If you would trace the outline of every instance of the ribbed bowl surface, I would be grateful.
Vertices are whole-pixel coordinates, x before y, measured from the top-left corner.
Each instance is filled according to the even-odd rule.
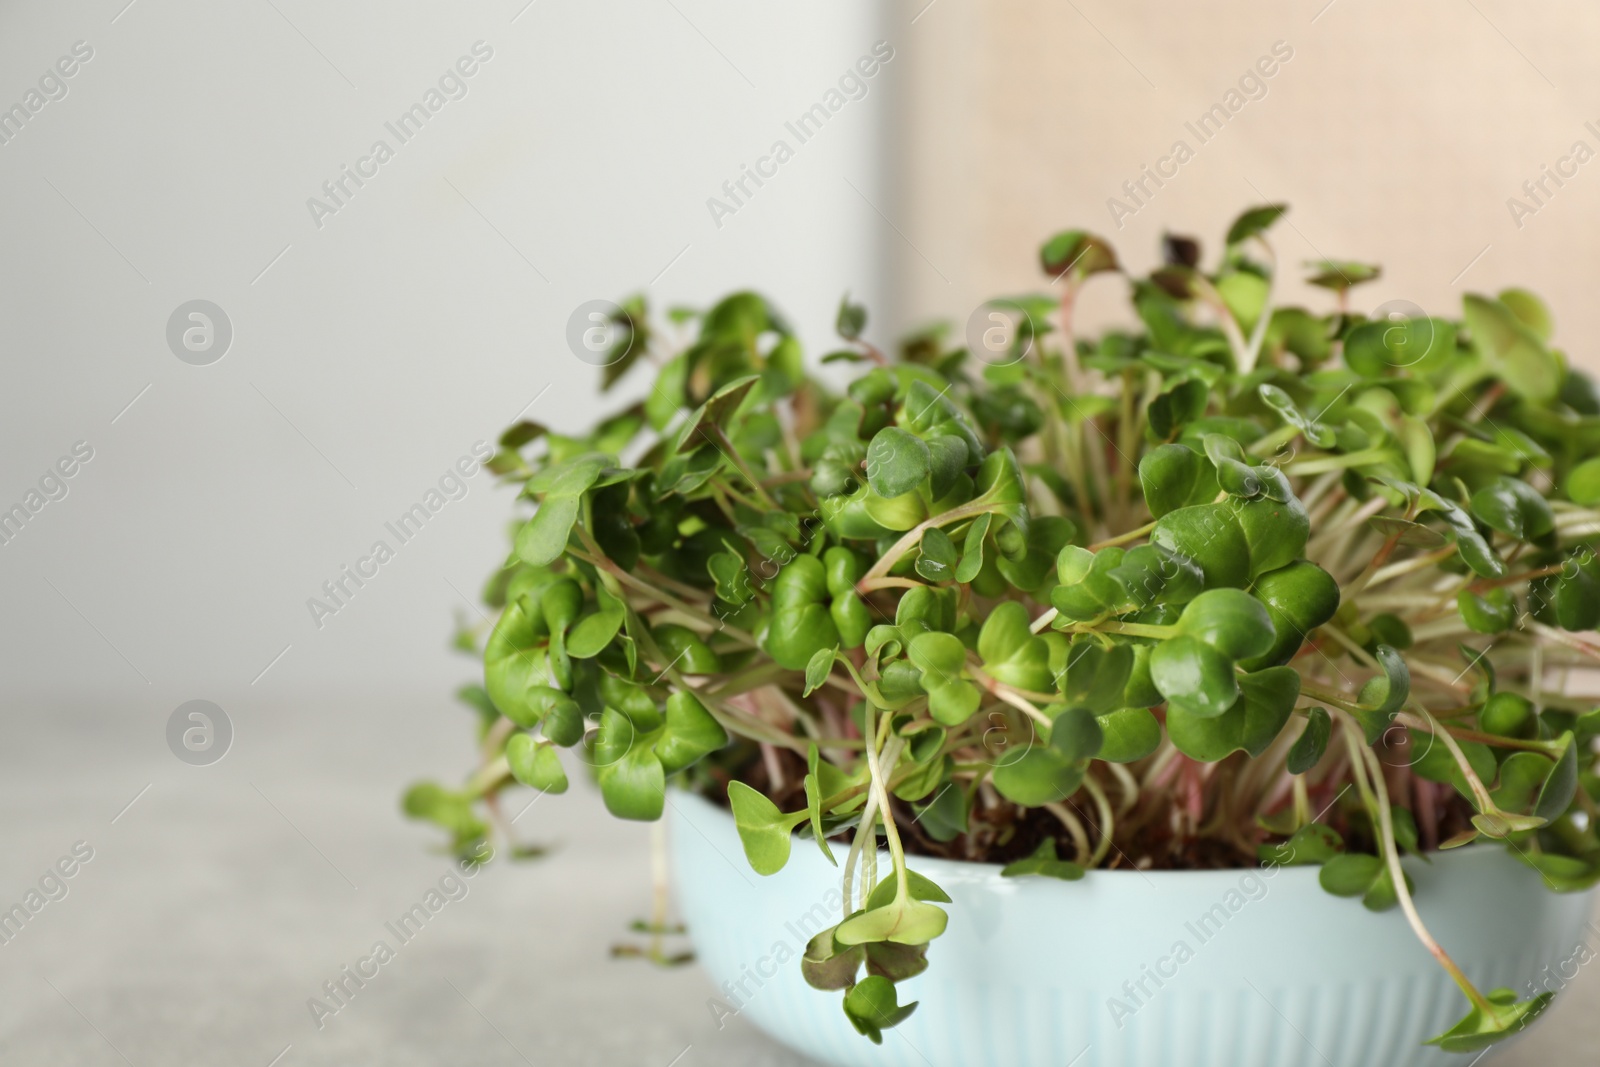
[[[811,934],[840,920],[839,874],[809,840],[796,840],[786,869],[766,879],[748,869],[731,815],[695,795],[669,793],[673,868],[679,904],[701,964],[725,992],[712,1015],[735,1011],[795,1050],[838,1067],[1421,1067],[1472,1061],[1420,1045],[1465,1014],[1466,1001],[1413,937],[1398,909],[1373,915],[1354,900],[1334,898],[1318,888],[1316,868],[1189,872],[1094,871],[1079,882],[1000,878],[999,867],[913,857],[911,864],[951,894],[949,929],[931,945],[929,971],[900,985],[901,1001],[919,1000],[917,1012],[875,1046],[854,1031],[840,1009],[841,993],[815,991],[803,982],[797,960]],[[1483,846],[1437,855],[1431,865],[1407,858],[1419,909],[1430,929],[1480,988],[1558,989],[1575,974],[1580,947],[1600,940],[1588,924],[1592,894],[1556,894],[1498,847]]]

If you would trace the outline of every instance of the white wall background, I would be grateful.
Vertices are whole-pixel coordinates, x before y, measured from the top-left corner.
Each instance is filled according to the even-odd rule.
[[[879,250],[896,215],[877,156],[903,60],[889,65],[734,216],[715,226],[705,201],[786,133],[783,124],[817,101],[873,42],[897,36],[876,5],[837,1],[751,5],[714,0],[384,2],[101,0],[7,5],[0,12],[0,107],[19,100],[79,40],[94,54],[0,151],[0,296],[7,354],[0,363],[0,509],[19,502],[56,459],[86,440],[95,456],[0,554],[0,676],[7,691],[102,692],[146,710],[156,726],[178,702],[333,684],[360,689],[449,685],[471,669],[446,651],[451,618],[502,554],[510,497],[483,473],[319,632],[305,601],[381,536],[478,439],[490,440],[537,394],[528,416],[572,431],[646,388],[637,376],[602,402],[596,372],[567,351],[565,321],[579,302],[647,290],[654,302],[704,304],[731,287],[755,286],[776,298],[820,356],[843,289],[880,307]],[[231,318],[235,339],[220,363],[192,367],[168,351],[165,323],[181,302],[211,299]],[[384,129],[480,39],[494,55],[407,145]],[[305,202],[381,137],[398,150],[337,214],[315,225]]]

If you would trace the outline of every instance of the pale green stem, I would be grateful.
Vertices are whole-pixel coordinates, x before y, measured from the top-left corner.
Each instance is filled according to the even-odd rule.
[[[664,665],[663,672],[679,690],[692,693],[721,725],[732,733],[758,741],[789,748],[803,755],[809,751],[809,744],[758,719],[738,713],[716,698],[706,689],[693,687],[661,652],[645,626],[641,624],[629,628],[637,636],[646,660]],[[637,623],[637,615],[629,609],[630,614]]]
[[[1208,280],[1196,272],[1194,276],[1196,288],[1207,305],[1213,310],[1234,357],[1238,373],[1242,375],[1249,374],[1253,369],[1254,359],[1237,321],[1220,294]]]
[[[1420,556],[1395,562],[1376,570],[1367,584],[1367,589],[1407,574],[1426,569],[1456,553],[1455,545],[1451,544]]]
[[[1325,623],[1321,629],[1347,650],[1361,663],[1369,669],[1379,669],[1377,664],[1366,650],[1337,627],[1329,623]]]
[[[1060,821],[1068,830],[1074,842],[1076,862],[1083,866],[1092,866],[1090,859],[1091,851],[1087,833],[1080,820],[1062,804],[1055,802],[1041,805]]]
[[[1450,731],[1440,724],[1425,707],[1414,704],[1431,733],[1444,743],[1460,769],[1474,796],[1480,811],[1488,813],[1498,810],[1487,789],[1472,767],[1464,752]]]
[[[1313,821],[1309,798],[1309,792],[1305,774],[1293,775],[1293,793],[1295,817],[1297,826],[1303,827]]]
[[[501,755],[483,766],[470,778],[463,788],[465,793],[472,798],[480,797],[492,791],[510,777],[509,765],[505,756]]]
[[[1295,476],[1303,476],[1345,469],[1383,460],[1388,456],[1388,450],[1383,448],[1370,448],[1355,452],[1310,459],[1290,464],[1286,469],[1286,473]]]
[[[1395,721],[1410,728],[1425,731],[1434,731],[1436,727],[1445,729],[1452,738],[1502,748],[1537,752],[1555,759],[1563,753],[1565,745],[1558,741],[1542,741],[1513,738],[1460,728],[1446,727],[1435,719],[1428,719],[1402,712],[1396,715]]]
[[[629,573],[604,555],[585,532],[580,529],[580,536],[589,548],[588,552],[569,549],[569,554],[601,569],[612,575],[620,582],[655,599],[716,632],[726,633],[731,639],[753,648],[760,648],[752,636],[716,617],[698,609]]]
[[[870,777],[880,813],[884,823],[889,849],[897,880],[897,899],[903,901],[909,897],[908,878],[902,845],[885,786],[885,780],[873,742],[873,729],[874,709],[869,705],[864,719],[868,727],[866,753]],[[877,724],[881,728],[887,731],[891,714],[886,711]]]
[[[1122,799],[1118,806],[1118,814],[1125,815],[1137,802],[1140,791],[1139,782],[1123,763],[1105,763],[1106,766],[1118,783],[1123,793]]]
[[[1090,794],[1096,805],[1101,822],[1099,829],[1100,840],[1090,857],[1090,866],[1097,866],[1103,861],[1113,845],[1114,821],[1113,810],[1104,792],[1092,778],[1086,776],[1082,785]]]
[[[871,888],[864,850],[868,841],[872,836],[876,818],[877,799],[875,793],[869,789],[867,798],[860,815],[860,820],[845,863],[843,875],[843,913],[846,918],[858,907],[855,897],[859,895],[859,907],[864,909]],[[861,886],[859,894],[855,892],[855,873],[859,864],[861,872]],[[876,846],[874,841],[872,847],[874,854]]]
[[[767,507],[776,511],[783,510],[767,491],[762,482],[754,473],[726,435],[721,426],[712,425],[711,429],[725,456],[736,468]]]
[[[1087,547],[1091,551],[1096,551],[1102,548],[1119,545],[1145,537],[1154,530],[1156,523],[1152,522],[1127,532],[1092,544]]]
[[[1493,1006],[1465,975],[1425,927],[1412,899],[1401,863],[1394,833],[1392,812],[1381,764],[1375,753],[1358,741],[1354,724],[1345,721],[1346,741],[1351,745],[1353,760],[1365,762],[1377,795],[1375,803],[1380,822],[1382,848],[1401,908],[1416,937],[1476,1007],[1490,1018],[1498,1018]]]

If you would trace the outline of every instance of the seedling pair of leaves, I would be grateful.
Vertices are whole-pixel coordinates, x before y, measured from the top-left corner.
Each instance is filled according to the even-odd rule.
[[[1055,686],[1067,704],[1087,707],[1098,714],[1126,706],[1150,707],[1162,701],[1148,681],[1148,654],[1150,646],[1137,638],[1096,633],[1080,633],[1070,637],[1053,631],[1041,635],[1048,645]]]
[[[816,745],[811,745],[808,754],[808,773],[803,784],[808,807],[793,813],[784,813],[764,794],[736,780],[728,784],[728,799],[746,857],[755,871],[763,875],[775,874],[787,864],[791,852],[792,836],[797,827],[807,824],[822,854],[833,864],[838,865],[826,839],[842,827],[823,806],[825,801],[851,788],[865,784],[867,770],[863,767],[854,777],[821,758]],[[864,793],[846,802],[840,810],[848,810],[861,804]]]
[[[1587,631],[1600,627],[1600,562],[1591,549],[1586,547],[1565,559],[1559,572],[1536,580],[1529,585],[1528,604],[1530,612],[1537,621],[1571,631]],[[1513,603],[1509,612],[1515,621],[1515,607]],[[1509,623],[1503,629],[1511,628]]]
[[[606,477],[612,458],[598,454],[588,454],[545,468],[537,473],[526,483],[522,496],[540,501],[537,511],[518,531],[514,544],[518,556],[533,566],[549,565],[564,553],[573,527],[578,519],[583,498],[591,489],[628,478],[628,473],[614,470]]]
[[[1555,744],[1555,757],[1529,751],[1513,752],[1500,763],[1498,785],[1490,794],[1493,805],[1472,818],[1474,827],[1487,836],[1502,838],[1518,831],[1541,827],[1563,815],[1574,798],[1579,785],[1579,771],[1576,739],[1569,730]]]
[[[1056,842],[1053,838],[1045,838],[1029,857],[1013,861],[1001,868],[1001,877],[1016,877],[1035,876],[1053,878],[1066,881],[1074,881],[1082,878],[1086,872],[1083,867],[1073,862],[1058,858]]]
[[[1554,997],[1552,992],[1542,993],[1526,1001],[1518,1001],[1514,989],[1500,988],[1485,995],[1486,1006],[1475,1004],[1465,1017],[1448,1030],[1426,1042],[1452,1053],[1472,1053],[1488,1047],[1524,1029],[1546,1009]]]
[[[1150,652],[1150,679],[1169,704],[1169,713],[1176,711],[1195,719],[1215,718],[1229,711],[1240,698],[1240,682],[1234,666],[1240,660],[1259,656],[1270,650],[1276,635],[1270,615],[1264,605],[1253,596],[1239,589],[1222,588],[1205,591],[1187,604],[1177,622],[1166,630],[1169,635]]]
[[[1051,602],[1058,612],[1059,628],[1067,628],[1072,622],[1091,622],[1110,616],[1145,610],[1158,605],[1182,605],[1200,593],[1204,586],[1204,575],[1192,560],[1155,543],[1128,549],[1112,546],[1093,551],[1071,544],[1061,548],[1055,562],[1059,584],[1051,592]]]
[[[644,732],[635,719],[611,706],[602,712],[593,750],[597,780],[608,811],[621,818],[652,821],[660,817],[665,801],[665,778],[728,744],[729,735],[691,691],[677,690],[668,696],[660,726]]]
[[[948,919],[946,913],[931,901],[950,903],[949,895],[929,880],[906,869],[903,890],[897,873],[881,881],[869,896],[867,908],[849,917],[833,930],[837,944],[847,946],[889,942],[904,945],[925,945],[944,932]]]
[[[458,856],[471,855],[488,832],[488,825],[476,815],[473,805],[476,797],[466,792],[446,789],[434,782],[420,782],[408,788],[402,799],[402,809],[407,816],[433,823],[451,833],[451,850]]]
[[[1497,765],[1493,750],[1481,743],[1463,739],[1456,742],[1480,783],[1496,785],[1485,797],[1473,789],[1444,743],[1426,732],[1410,730],[1411,768],[1419,777],[1451,784],[1481,809],[1472,819],[1476,831],[1492,838],[1502,838],[1538,828],[1561,816],[1571,803],[1580,782],[1576,737],[1569,730],[1553,743],[1553,756],[1530,751],[1513,752]],[[1471,835],[1446,843],[1448,848],[1470,842]]]
[[[802,960],[802,972],[808,983],[819,989],[847,989],[842,1008],[857,1031],[880,1045],[883,1031],[905,1020],[917,1006],[915,1002],[900,1007],[894,984],[926,969],[926,944],[944,931],[947,916],[932,901],[948,903],[951,898],[930,880],[907,869],[903,892],[898,878],[885,879],[870,893],[866,908],[852,913],[843,922],[816,935],[808,944]],[[858,981],[856,976],[865,964],[868,975]]]
[[[770,622],[765,643],[766,650],[781,666],[802,671],[818,651],[839,647],[853,648],[862,645],[871,626],[870,611],[854,588],[865,569],[857,555],[848,548],[836,546],[827,550],[822,561],[810,555],[798,555],[779,570],[772,589]]]
[[[1281,417],[1287,426],[1291,427],[1315,447],[1326,449],[1334,446],[1336,438],[1332,429],[1315,418],[1304,414],[1287,391],[1270,383],[1259,384],[1257,391],[1264,403]]]
[[[994,770],[992,780],[996,790],[1009,800],[1028,807],[1035,807],[1067,799],[1080,787],[1089,762],[1100,753],[1104,740],[1104,733],[1099,720],[1087,707],[1064,707],[1055,715],[1047,737],[1016,756],[1008,755]]]
[[[520,727],[533,728],[554,711],[565,721],[577,714],[577,707],[567,693],[553,683],[572,686],[572,666],[559,636],[576,618],[576,603],[581,601],[582,593],[571,579],[545,573],[506,606],[484,646],[485,688],[495,707]]]
[[[1259,575],[1281,568],[1301,558],[1309,535],[1309,518],[1297,499],[1282,502],[1263,497],[1247,500],[1232,498],[1226,501],[1188,506],[1161,515],[1150,535],[1150,542],[1193,561],[1202,570],[1206,589],[1224,587],[1243,588]]]
[[[908,662],[920,672],[919,685],[927,695],[929,713],[936,723],[949,727],[959,726],[975,714],[981,703],[981,695],[976,685],[964,676],[968,650],[955,635],[939,631],[926,631],[911,638],[906,649]]]
[[[917,975],[927,968],[926,945],[903,945],[892,942],[876,942],[857,945],[840,944],[835,937],[836,925],[821,932],[808,941],[801,963],[802,974],[810,987],[821,990],[847,990],[858,983],[861,969],[865,966],[867,974],[895,982]]]
[[[1330,827],[1320,823],[1310,823],[1295,830],[1285,841],[1260,845],[1258,849],[1258,858],[1263,866],[1320,866],[1343,854],[1344,845],[1341,835]]]
[[[1373,656],[1381,672],[1363,683],[1357,699],[1357,706],[1351,710],[1351,714],[1361,726],[1367,745],[1375,745],[1388,729],[1396,715],[1410,697],[1410,671],[1400,653],[1390,645],[1375,645]]]
[[[1375,912],[1387,911],[1398,903],[1398,893],[1387,863],[1381,857],[1364,853],[1340,853],[1325,860],[1319,874],[1319,883],[1325,891],[1339,897],[1360,897],[1364,907]],[[1413,887],[1408,873],[1405,877],[1408,891]]]
[[[875,430],[865,452],[867,484],[859,503],[868,518],[889,530],[906,530],[931,513],[964,501],[971,495],[971,483],[963,472],[982,461],[985,452],[962,412],[942,394],[949,385],[937,386],[914,374],[911,368],[901,368],[903,390],[886,371],[875,371],[856,384],[876,387],[852,388],[852,395],[864,404],[882,403],[898,393],[904,396],[893,423]]]
[[[942,432],[927,439],[899,426],[891,425],[879,430],[868,445],[865,458],[868,483],[874,492],[887,501],[926,488],[928,502],[942,499],[955,486],[960,475],[969,464],[968,445],[962,437]]]
[[[1519,295],[1507,293],[1497,300],[1470,293],[1463,299],[1463,316],[1474,350],[1481,362],[1483,375],[1495,375],[1518,394],[1531,400],[1547,402],[1555,399],[1560,392],[1565,371],[1560,358],[1546,347],[1545,340],[1548,335],[1548,316],[1541,307],[1532,307]]]

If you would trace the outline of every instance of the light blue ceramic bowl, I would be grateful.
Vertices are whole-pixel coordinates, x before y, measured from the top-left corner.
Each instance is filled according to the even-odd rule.
[[[791,861],[779,874],[764,879],[749,870],[730,814],[696,796],[673,790],[670,799],[673,867],[679,902],[700,962],[724,992],[712,1015],[737,1012],[791,1048],[838,1067],[1407,1067],[1472,1062],[1420,1045],[1465,1014],[1466,1001],[1415,939],[1398,910],[1376,915],[1319,889],[1316,869],[1184,872],[1095,871],[1079,882],[1000,878],[998,867],[913,857],[912,867],[934,879],[951,895],[948,930],[931,946],[929,971],[901,984],[901,1001],[919,1000],[918,1011],[875,1046],[854,1031],[840,1009],[841,993],[813,991],[801,978],[797,960],[811,934],[840,920],[839,874],[809,840],[795,840]],[[1558,989],[1576,973],[1581,946],[1600,943],[1600,926],[1588,926],[1592,895],[1549,893],[1537,874],[1493,847],[1470,847],[1423,863],[1407,859],[1424,922],[1480,988]]]

